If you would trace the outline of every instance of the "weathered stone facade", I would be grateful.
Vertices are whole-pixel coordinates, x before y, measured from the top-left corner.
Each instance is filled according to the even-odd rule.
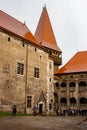
[[[42,23],[40,24],[41,26],[37,30],[39,31],[36,31],[41,41],[38,41],[38,38],[32,35],[32,34],[25,24],[21,22],[10,16],[2,11],[0,11],[0,63],[0,111],[11,111],[13,105],[16,104],[17,106],[17,111],[29,113],[33,113],[34,109],[32,108],[38,108],[38,112],[41,114],[46,114],[53,113],[54,111],[54,85],[53,87],[54,81],[54,74],[56,70],[57,70],[59,65],[61,65],[61,51],[57,44],[51,25],[46,8],[47,7],[43,8],[42,17],[43,21],[41,20]],[[44,22],[46,24],[41,24]],[[44,18],[43,20],[43,16],[45,16]]]
[[[54,85],[55,91],[55,96],[56,94],[55,98],[57,99],[56,102],[56,103],[58,107],[59,112],[63,114],[64,110],[72,110],[79,111],[77,110],[87,109],[87,73],[82,72],[84,73],[79,72],[81,73],[79,73],[63,74],[58,76],[58,78],[55,83]]]
[[[2,30],[0,30],[0,110],[3,111],[11,111],[11,108],[13,104],[16,104],[17,106],[18,111],[22,111],[23,112],[26,110],[27,113],[32,113],[32,112],[34,105],[40,106],[42,110],[39,111],[44,111],[44,112],[48,111],[49,113],[49,104],[51,100],[54,100],[54,96],[53,95],[54,91],[53,89],[53,85],[54,75],[53,77],[54,71],[54,66],[53,62],[49,57],[48,53],[43,50],[37,46],[31,43],[27,42],[20,38],[4,31]],[[22,63],[24,66],[23,70],[23,74],[20,74],[16,71],[18,71],[18,63]],[[34,76],[34,68],[39,68],[39,78],[35,77]],[[29,103],[32,106],[27,106],[28,102],[28,100],[30,100]],[[49,68],[49,64],[51,64],[51,68]],[[32,98],[30,99],[27,98]]]

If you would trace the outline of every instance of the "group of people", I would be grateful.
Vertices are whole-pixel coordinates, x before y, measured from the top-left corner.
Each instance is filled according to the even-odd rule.
[[[59,115],[65,115],[63,116],[68,115],[83,115],[81,116],[87,115],[87,109],[82,109],[76,110],[78,109],[74,110],[76,109],[70,109],[66,110],[64,109],[60,114],[57,108],[56,112],[58,116]],[[12,116],[16,116],[17,110],[17,106],[15,104],[12,108]],[[34,111],[34,115],[37,115],[38,111],[38,108],[35,104],[33,109]]]
[[[63,116],[67,115],[71,115],[69,116],[74,115],[83,115],[81,116],[87,115],[87,109],[65,109],[67,110],[64,109],[63,111],[59,113],[59,111],[55,113],[57,113],[57,115],[65,115]]]

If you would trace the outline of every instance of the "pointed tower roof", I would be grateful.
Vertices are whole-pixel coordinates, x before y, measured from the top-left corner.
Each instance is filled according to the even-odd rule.
[[[28,42],[33,42],[35,44],[39,45],[37,41],[30,31],[25,24],[22,23],[16,19],[12,17],[4,12],[0,10],[0,28],[1,28],[14,34],[24,39],[30,41]]]
[[[83,51],[81,52],[77,52],[65,65],[60,69],[56,72],[56,75],[65,74],[72,73],[76,73],[87,72],[87,51]]]
[[[47,48],[48,48],[61,52],[60,48],[57,46],[57,44],[54,34],[51,24],[48,14],[46,7],[44,7],[39,21],[35,34],[35,37],[41,45]]]

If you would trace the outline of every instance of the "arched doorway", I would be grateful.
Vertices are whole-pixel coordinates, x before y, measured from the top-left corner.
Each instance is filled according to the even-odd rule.
[[[40,103],[39,106],[39,114],[41,114],[42,116],[43,104],[44,103]]]

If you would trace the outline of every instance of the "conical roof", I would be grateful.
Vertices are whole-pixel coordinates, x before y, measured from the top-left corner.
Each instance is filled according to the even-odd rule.
[[[87,51],[80,51],[82,52],[78,52],[65,64],[61,69],[57,70],[56,74],[58,75],[62,74],[75,73],[87,72]]]
[[[24,24],[16,19],[12,17],[6,13],[0,10],[0,28],[4,28],[3,29],[15,34],[22,38],[23,38],[38,45],[39,45],[37,41],[30,31],[25,24]]]
[[[48,14],[46,7],[44,7],[39,21],[35,34],[35,37],[41,45],[47,48],[48,48],[61,52],[61,51],[57,44],[54,34],[51,24]]]

